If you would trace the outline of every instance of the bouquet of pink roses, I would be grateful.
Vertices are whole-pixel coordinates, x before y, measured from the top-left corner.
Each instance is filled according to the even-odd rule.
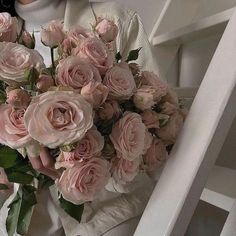
[[[21,184],[17,193],[9,208],[7,227],[10,236],[16,231],[20,234],[26,234],[36,199],[37,187],[47,187],[55,183],[58,189],[62,208],[79,221],[83,210],[83,204],[94,200],[100,191],[110,184],[119,192],[120,187],[132,182],[141,171],[151,175],[164,163],[174,143],[185,118],[185,112],[181,107],[177,97],[173,90],[153,72],[142,71],[138,64],[132,62],[138,59],[141,48],[132,51],[126,56],[114,51],[113,46],[119,29],[112,20],[98,18],[91,30],[76,25],[67,31],[63,30],[63,22],[53,21],[41,32],[42,43],[51,49],[52,66],[46,68],[40,55],[34,48],[34,36],[25,31],[17,34],[16,19],[3,12],[0,16],[0,78],[1,82],[0,93],[0,141],[2,145],[0,151],[0,166],[4,168],[8,181]],[[54,152],[55,162],[55,168],[58,169],[59,177],[54,181],[39,173],[33,169],[26,155],[37,157],[43,146]],[[8,189],[9,185],[5,182],[0,185],[1,190]]]

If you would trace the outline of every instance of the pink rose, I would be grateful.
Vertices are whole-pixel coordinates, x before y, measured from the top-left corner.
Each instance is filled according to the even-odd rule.
[[[25,46],[14,43],[0,43],[0,80],[2,80],[8,82],[22,82],[26,79],[24,75],[25,75],[25,72],[33,67],[37,69],[38,71],[42,68],[44,67],[43,60],[43,59],[40,54],[36,51],[35,50],[26,48]]]
[[[95,129],[90,129],[85,135],[77,144],[75,148],[75,149],[70,152],[61,152],[61,153],[57,159],[56,166],[56,168],[62,168],[60,167],[69,168],[76,164],[77,161],[82,162],[80,161],[86,160],[92,158],[96,156],[100,156],[102,150],[104,146],[104,138],[100,133],[100,132]]]
[[[148,129],[153,128],[159,128],[159,119],[158,114],[154,111],[150,110],[146,110],[142,113],[141,114],[142,120],[144,124],[145,124]]]
[[[95,108],[97,108],[105,102],[107,98],[109,91],[109,89],[104,85],[100,82],[91,82],[85,86],[81,89],[81,94],[85,99],[86,100]]]
[[[31,98],[29,94],[26,90],[20,89],[16,89],[9,91],[7,94],[7,100],[6,102],[16,108],[26,108],[29,104],[31,100]]]
[[[142,121],[140,114],[128,112],[124,114],[124,117],[119,120],[113,127],[112,132],[110,136],[110,138],[118,154],[124,158],[124,159],[132,161],[140,157],[143,153],[145,142],[146,128]]]
[[[158,136],[164,141],[168,144],[172,144],[175,142],[178,135],[183,125],[183,121],[184,121],[183,117],[178,111],[171,116],[170,117],[166,125],[159,130],[158,131]]]
[[[68,32],[67,35],[67,36],[75,45],[79,45],[85,38],[89,38],[93,37],[93,36],[92,32],[87,29],[84,28],[79,25],[78,25],[71,27]]]
[[[58,20],[54,20],[50,22],[49,23],[46,29],[42,28],[41,33],[41,40],[44,45],[49,47],[52,48],[56,47],[61,43],[62,43],[65,37],[65,34],[63,30],[63,23],[60,21]]]
[[[167,158],[168,156],[168,154],[166,150],[166,147],[162,141],[156,138],[154,138],[151,146],[147,151],[146,155],[143,156],[144,163],[147,169],[148,174],[149,173],[153,173],[156,169],[162,165]]]
[[[137,90],[134,95],[133,99],[135,106],[141,110],[148,110],[152,108],[156,103],[156,91],[153,87],[145,85],[144,85],[137,89]]]
[[[39,76],[39,80],[38,78],[36,85],[37,89],[41,91],[41,92],[45,92],[49,90],[49,88],[54,86],[55,85],[54,80],[51,75],[42,74]]]
[[[18,23],[16,18],[11,16],[9,13],[3,12],[5,13],[0,13],[0,42],[15,42],[17,38],[17,25]]]
[[[110,176],[109,169],[110,171],[110,166],[109,162],[103,159],[99,158],[92,158],[85,162],[78,162],[71,168],[65,170],[60,178],[57,182],[58,189],[62,194],[65,199],[75,204],[82,204],[89,201],[93,201],[101,190],[103,189],[108,182]]]
[[[79,94],[75,92],[71,91],[49,91],[38,96],[34,97],[31,103],[27,109],[25,115],[25,124],[30,136],[45,146],[51,148],[55,148],[62,145],[67,145],[78,141],[82,139],[86,133],[93,125],[93,111],[91,105]]]
[[[118,102],[114,100],[109,100],[105,102],[100,108],[98,113],[100,118],[103,120],[109,120],[113,118],[113,117],[118,118],[120,116],[121,112],[122,112],[120,107],[119,106]]]
[[[129,182],[133,181],[133,180],[137,175],[139,171],[140,159],[138,158],[132,161],[127,160],[122,158],[117,157],[112,159],[112,163],[111,172],[113,179],[118,183],[123,185]]]
[[[71,55],[73,48],[76,48],[76,45],[71,38],[65,38],[61,44],[61,53],[68,54],[66,55]]]
[[[23,109],[14,109],[11,105],[5,104],[4,104],[0,106],[0,142],[1,144],[6,145],[12,148],[12,149],[16,149],[24,147],[26,147],[32,140],[24,124],[24,118],[25,110]]]
[[[176,113],[178,109],[177,106],[171,103],[167,102],[166,102],[162,104],[161,107],[162,110],[161,111],[162,114],[171,115],[175,113],[175,111]]]
[[[143,71],[141,75],[141,84],[143,85],[147,85],[151,86],[156,89],[158,94],[160,94],[159,96],[161,97],[165,95],[166,95],[168,87],[167,83],[161,80],[155,73],[147,71]]]
[[[100,19],[99,23],[97,24],[95,28],[101,39],[102,38],[104,41],[109,42],[114,41],[116,38],[118,34],[118,28],[116,24],[112,21],[107,19]]]
[[[80,89],[88,84],[89,82],[94,81],[101,82],[101,77],[96,67],[95,67],[91,64],[83,60],[77,56],[70,56],[60,62],[57,68],[57,84],[64,86],[69,86],[75,89]]]
[[[99,72],[103,75],[105,74],[107,70],[113,66],[113,56],[104,43],[100,40],[96,38],[85,38],[81,43],[79,47],[73,52],[74,54],[79,56],[87,60],[96,67],[98,68]]]
[[[120,99],[129,99],[133,94],[136,88],[136,84],[135,83],[134,78],[129,68],[127,63],[121,63],[116,65],[107,72],[103,81],[104,85],[106,85],[109,89],[110,90],[109,95],[111,98]]]
[[[173,89],[168,86],[167,90],[167,94],[164,96],[162,100],[165,102],[168,102],[177,106],[178,106],[179,102],[178,97],[176,93]]]

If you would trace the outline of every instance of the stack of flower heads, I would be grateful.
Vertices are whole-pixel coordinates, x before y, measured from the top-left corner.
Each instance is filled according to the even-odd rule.
[[[149,175],[153,175],[160,166],[165,162],[183,123],[186,113],[181,107],[177,97],[173,90],[153,72],[143,70],[135,61],[142,52],[141,48],[130,51],[129,55],[122,55],[112,49],[118,33],[118,27],[111,20],[98,18],[91,31],[80,26],[75,26],[64,32],[62,22],[52,21],[41,33],[42,43],[51,49],[52,65],[46,68],[40,55],[34,48],[34,37],[27,32],[23,32],[16,38],[15,20],[5,13],[0,15],[0,67],[1,93],[0,118],[0,143],[14,149],[23,150],[29,155],[37,156],[41,147],[59,150],[55,166],[61,173],[59,178],[55,181],[59,191],[65,200],[78,204],[93,201],[100,191],[107,187],[108,182],[113,184],[115,189],[123,189],[118,187],[131,183],[140,172],[145,172]]]

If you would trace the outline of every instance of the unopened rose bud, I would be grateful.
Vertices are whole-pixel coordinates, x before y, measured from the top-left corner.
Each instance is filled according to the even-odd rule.
[[[33,36],[27,31],[23,31],[23,32],[21,36],[20,42],[25,46],[28,48],[33,49],[35,48],[35,40]]]
[[[118,28],[116,24],[112,21],[107,19],[101,19],[99,23],[97,24],[95,28],[97,32],[102,39],[107,42],[110,42],[115,40],[118,34]]]
[[[41,40],[44,45],[49,47],[52,48],[56,47],[61,43],[62,43],[65,37],[65,34],[63,30],[63,26],[62,22],[57,20],[54,20],[49,23],[47,28],[45,30],[44,27],[41,31]]]
[[[136,63],[129,63],[129,67],[131,71],[134,76],[139,74],[140,72],[140,68],[138,64]]]
[[[6,102],[14,107],[19,108],[26,108],[29,104],[31,100],[31,98],[28,92],[22,89],[16,89],[9,91],[7,94],[7,100]]]
[[[41,92],[45,92],[48,91],[49,88],[55,85],[52,76],[44,74],[43,74],[41,75],[40,75],[38,80],[36,84],[37,89],[41,91]]]

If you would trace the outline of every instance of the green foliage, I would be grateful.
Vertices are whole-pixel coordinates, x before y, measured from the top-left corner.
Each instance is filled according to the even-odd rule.
[[[16,151],[6,146],[0,146],[0,167],[4,168],[8,168],[12,167],[17,164],[18,155]]]
[[[133,50],[130,51],[126,61],[127,62],[133,61],[138,59],[139,55],[139,53],[142,48],[140,46],[140,48]]]
[[[39,77],[39,73],[36,68],[32,68],[28,70],[27,70],[24,75],[26,82],[27,80],[30,86],[30,90],[35,90],[35,84]]]
[[[79,222],[81,221],[82,216],[84,208],[84,205],[83,204],[79,205],[76,205],[66,200],[61,196],[59,200],[60,204],[60,205],[64,211],[72,217]]]
[[[26,235],[29,228],[30,223],[33,211],[33,207],[37,202],[35,194],[36,189],[32,186],[28,185],[23,185],[25,186],[20,186],[18,191],[15,197],[11,203],[8,207],[9,208],[8,215],[6,222],[6,226],[7,230],[9,236],[13,236],[16,232],[22,235]]]

